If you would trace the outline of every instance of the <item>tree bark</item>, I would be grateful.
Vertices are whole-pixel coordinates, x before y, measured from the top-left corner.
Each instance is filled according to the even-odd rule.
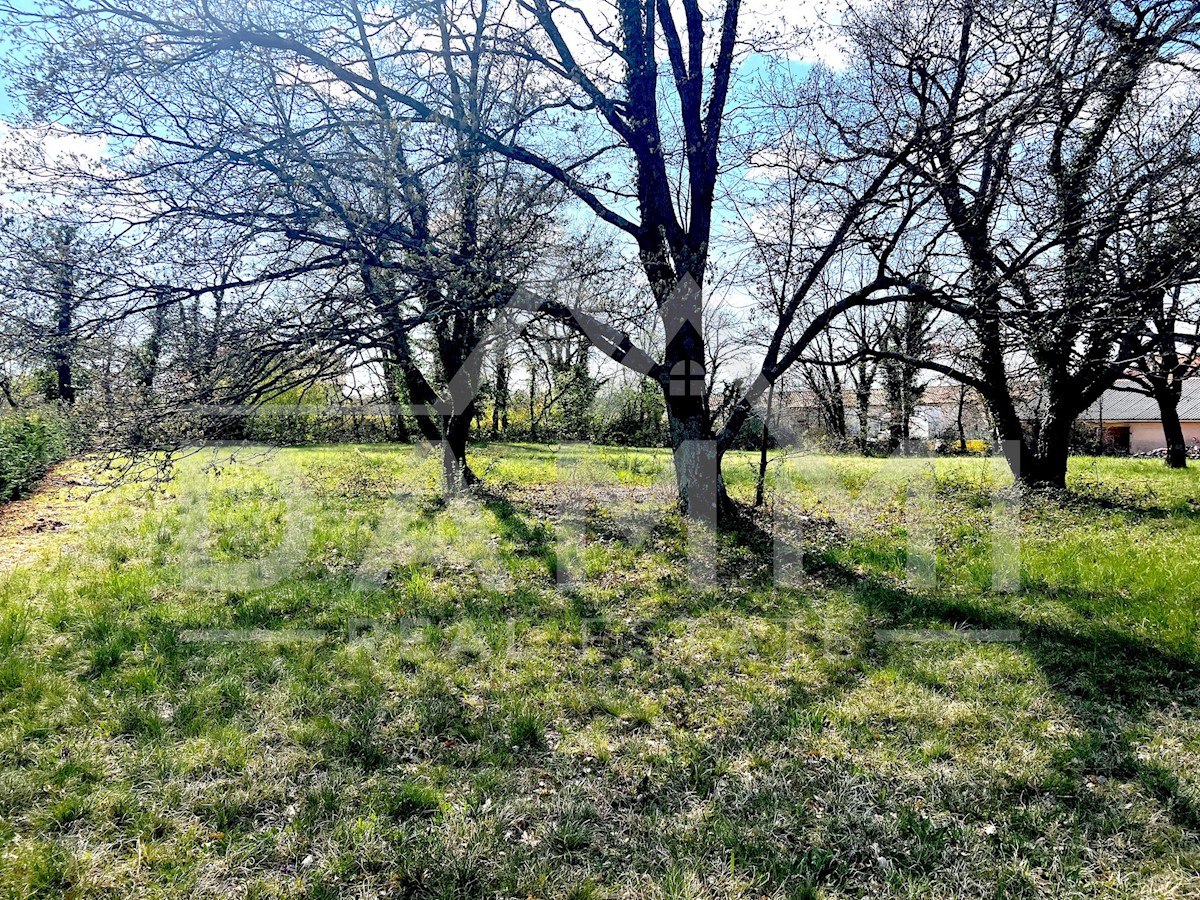
[[[964,454],[967,452],[967,442],[964,424],[964,413],[967,391],[966,386],[960,386],[958,403],[957,408],[957,428],[959,439],[960,452]]]
[[[54,330],[54,339],[51,355],[55,376],[55,399],[68,405],[73,405],[76,399],[73,366],[73,299],[70,292],[71,286],[65,275],[61,281],[56,312]]]
[[[859,451],[864,454],[868,451],[869,437],[869,415],[870,385],[864,390],[861,384],[856,390],[856,410],[858,423],[857,440]]]
[[[768,391],[766,411],[761,434],[759,464],[754,505],[756,508],[761,507],[764,501],[766,472],[768,463],[768,449],[770,417],[772,412],[775,386],[772,382]]]
[[[690,517],[721,528],[732,508],[721,472],[722,455],[712,435],[707,416],[668,396],[667,400],[668,420],[678,492],[678,504],[680,511]]]
[[[1154,395],[1159,407],[1167,448],[1166,465],[1174,469],[1185,469],[1187,465],[1187,448],[1180,419],[1178,413],[1178,405],[1179,395],[1173,386],[1160,379],[1154,379],[1152,383]]]
[[[662,383],[677,481],[677,502],[682,513],[720,527],[732,509],[721,472],[723,451],[719,451],[705,397],[707,375],[704,365],[704,342],[698,326],[702,319],[702,281],[688,277],[676,284],[660,279],[652,281],[662,293],[670,285],[670,293],[659,298],[659,313],[669,339],[666,349]],[[647,263],[647,272],[656,272],[652,264]]]
[[[509,373],[508,362],[500,352],[496,364],[494,397],[491,426],[491,436],[493,440],[499,439],[502,433],[508,430]]]
[[[472,420],[474,416],[474,403],[465,410],[443,417],[442,422],[443,437],[442,441],[443,459],[443,471],[447,493],[453,495],[478,482],[478,478],[469,466],[467,459],[467,447]]]
[[[1029,465],[1029,471],[1022,468],[1020,480],[1029,487],[1040,488],[1065,489],[1069,452],[1069,436],[1071,420],[1053,408],[1042,418],[1035,451],[1023,465]]]

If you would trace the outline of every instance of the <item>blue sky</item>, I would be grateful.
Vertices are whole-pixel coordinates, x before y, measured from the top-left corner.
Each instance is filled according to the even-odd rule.
[[[3,69],[0,67],[0,120],[9,121],[16,112],[16,104],[14,99],[10,94],[10,87]],[[6,65],[11,64],[22,54],[19,42],[15,42],[8,33],[0,31],[0,57]],[[21,11],[33,11],[37,5],[37,0],[11,0],[10,5],[14,8]]]
[[[10,120],[15,112],[14,106],[12,101],[8,94],[8,87],[3,75],[0,75],[0,120]]]

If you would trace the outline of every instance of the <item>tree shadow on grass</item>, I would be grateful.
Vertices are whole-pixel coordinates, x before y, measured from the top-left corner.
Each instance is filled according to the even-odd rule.
[[[1025,616],[1010,602],[996,603],[993,594],[950,596],[912,592],[889,579],[848,568],[823,547],[807,547],[799,554],[805,574],[824,587],[849,591],[877,628],[891,628],[932,621],[951,626],[1020,630],[1023,644],[1052,682],[1080,701],[1109,702],[1131,707],[1177,700],[1182,685],[1192,694],[1200,684],[1200,659],[1195,655],[1165,648],[1094,618],[1084,618],[1077,627],[1068,627]],[[721,538],[723,551],[740,550],[735,566],[753,575],[752,587],[770,587],[775,557],[775,537],[759,518],[745,510]],[[539,557],[553,554],[556,535],[547,522],[530,522],[530,508],[498,492],[476,491],[484,506],[496,516],[502,535],[518,544],[526,555]],[[664,521],[650,535],[630,534],[601,520],[587,522],[604,536],[639,550],[655,533],[677,544],[687,534],[682,521]],[[682,605],[696,614],[730,602],[717,591],[690,593]],[[663,612],[667,616],[679,611],[668,607]]]
[[[1168,505],[1155,495],[1143,496],[1112,491],[1074,487],[1049,495],[1044,498],[1065,507],[1091,513],[1120,513],[1147,520],[1159,520],[1177,518],[1193,521],[1200,519],[1200,503],[1190,500]]]
[[[482,505],[495,516],[502,537],[513,542],[519,554],[532,558],[545,558],[552,549],[555,537],[553,527],[544,522],[532,521],[532,512],[529,507],[507,496],[496,489],[477,486],[472,492]]]
[[[1200,679],[1200,660],[1193,654],[1166,648],[1100,621],[1091,620],[1076,629],[1025,616],[1009,602],[991,605],[987,593],[976,598],[914,593],[884,579],[850,571],[825,557],[813,569],[837,585],[848,586],[875,628],[903,629],[907,626],[1019,630],[1021,649],[1033,660],[1054,694],[1084,728],[1085,736],[1060,763],[1060,774],[1066,779],[1061,786],[1079,789],[1081,777],[1094,776],[1135,780],[1161,802],[1178,827],[1195,831],[1200,824],[1200,807],[1175,774],[1159,763],[1141,758],[1125,733],[1162,709],[1194,708]],[[877,643],[875,654],[883,652]]]
[[[762,815],[752,809],[725,820],[719,838],[743,862],[806,889],[837,886],[856,890],[886,856],[896,894],[924,878],[951,884],[957,896],[982,896],[944,874],[956,866],[965,874],[1008,880],[1008,887],[994,896],[1044,896],[1047,877],[1064,878],[1094,889],[1102,882],[1090,868],[1097,852],[1135,883],[1143,876],[1139,853],[1168,839],[1185,862],[1196,855],[1200,804],[1179,774],[1138,747],[1138,730],[1154,727],[1154,714],[1169,710],[1177,719],[1190,711],[1173,705],[1193,701],[1200,667],[1192,655],[1158,646],[1100,622],[1078,630],[1038,621],[1008,607],[991,607],[986,596],[973,600],[920,595],[817,556],[809,571],[829,588],[846,593],[867,613],[867,628],[1013,628],[1022,632],[1021,648],[1042,674],[1049,692],[1069,715],[1081,734],[1048,742],[1054,749],[1044,768],[1018,778],[976,767],[968,742],[956,763],[908,763],[899,782],[894,765],[878,769],[841,759],[813,759],[774,786],[776,797],[739,798],[733,807],[762,802]],[[703,748],[699,760],[675,770],[657,791],[664,816],[676,813],[677,797],[690,793],[719,800],[721,780],[764,752],[760,743],[788,748],[795,721],[810,721],[813,734],[831,726],[816,710],[836,706],[887,668],[915,678],[920,673],[863,634],[865,646],[850,677],[829,683],[822,697],[802,687],[783,700],[765,701]],[[905,739],[888,736],[892,723],[872,720],[869,704],[856,729],[840,723],[843,736],[869,747],[876,739],[892,749],[879,754],[904,753]],[[796,814],[794,803],[806,800],[827,811],[820,820],[802,815],[789,843],[771,838],[770,822]],[[1118,836],[1139,834],[1159,814],[1177,830],[1169,839],[1158,825],[1155,837],[1136,838],[1129,847]],[[1144,800],[1121,803],[1127,797],[1103,786],[1131,784]],[[1035,741],[1037,713],[1017,741]],[[712,818],[722,822],[723,803],[713,801]],[[775,809],[783,797],[790,809]],[[953,785],[942,783],[952,771]]]
[[[1078,799],[1090,778],[1098,776],[1134,781],[1155,798],[1178,827],[1193,832],[1200,828],[1200,804],[1179,777],[1166,766],[1138,752],[1127,732],[1150,724],[1151,717],[1164,710],[1178,716],[1196,708],[1200,680],[1200,661],[1195,652],[1164,646],[1093,617],[1064,625],[1023,613],[1020,606],[994,595],[950,596],[909,591],[892,580],[847,567],[824,547],[806,547],[802,556],[804,573],[825,588],[848,593],[866,614],[870,629],[940,626],[1015,630],[1021,632],[1021,649],[1029,655],[1053,693],[1083,729],[1085,735],[1059,763],[1054,787]],[[769,577],[776,537],[759,517],[746,510],[729,531],[729,539],[758,559],[756,571]],[[867,654],[867,667],[883,665],[882,645],[876,644]],[[829,539],[829,527],[817,530]],[[791,591],[798,601],[802,591]],[[1088,504],[1104,502],[1086,498]],[[1164,515],[1179,513],[1159,510]]]
[[[1055,624],[994,595],[960,596],[913,592],[889,578],[853,569],[819,548],[804,555],[804,572],[817,589],[848,597],[867,617],[856,658],[819,693],[798,684],[787,694],[724,713],[724,726],[712,733],[699,733],[653,775],[635,783],[605,783],[604,793],[638,829],[650,823],[683,823],[700,807],[707,809],[704,832],[676,834],[674,826],[641,837],[676,866],[698,871],[721,852],[796,896],[812,896],[820,886],[842,885],[854,891],[882,877],[900,894],[906,877],[950,883],[950,866],[975,876],[1007,878],[1006,896],[1036,896],[1045,885],[1021,870],[1086,883],[1089,853],[1099,846],[1136,880],[1138,840],[1125,852],[1106,843],[1112,834],[1137,834],[1149,802],[1178,832],[1188,854],[1194,852],[1200,806],[1178,773],[1138,748],[1137,730],[1156,727],[1152,717],[1178,703],[1193,704],[1200,665],[1193,654],[1159,645],[1100,620]],[[909,761],[901,776],[842,757],[794,760],[789,743],[831,726],[820,711],[842,703],[887,667],[917,677],[886,645],[870,643],[869,629],[942,626],[1020,630],[1020,649],[1042,675],[1048,693],[1071,718],[1079,734],[1056,740],[1044,768],[1018,780],[974,766],[969,743],[956,764]],[[676,602],[662,606],[651,618],[593,636],[601,660],[618,660],[624,668],[654,666],[660,639],[680,624],[737,602],[721,591],[689,591],[682,585]],[[501,534],[532,556],[554,554],[554,527],[525,503],[497,492],[479,492],[480,500],[496,517]],[[758,587],[766,587],[774,555],[774,536],[750,516],[722,539],[742,552],[738,564],[757,573]],[[886,738],[887,723],[873,723],[869,706],[864,720],[836,725],[850,742],[891,741],[895,752],[912,753],[920,735]],[[1099,778],[1134,784],[1146,798],[1131,813],[1095,787]],[[730,794],[729,780],[753,759],[771,758],[762,786]],[[797,610],[811,600],[804,589],[785,589],[775,611]],[[640,551],[646,539],[615,527],[603,535]],[[551,749],[512,762],[515,773],[557,756]],[[992,840],[982,829],[991,815],[1009,832]],[[808,810],[812,803],[831,804],[834,814],[818,819]],[[1039,844],[1046,827],[1056,829],[1062,846]],[[693,674],[691,691],[708,689],[703,669]],[[647,870],[648,862],[628,860],[621,871]],[[575,760],[564,755],[557,764],[570,771]],[[1035,730],[1026,730],[1017,740],[1034,741]],[[895,868],[880,874],[882,856]],[[540,801],[526,797],[521,802],[536,810]]]

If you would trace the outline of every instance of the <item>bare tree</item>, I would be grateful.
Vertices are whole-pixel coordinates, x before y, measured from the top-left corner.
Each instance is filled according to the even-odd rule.
[[[1200,320],[1200,313],[1195,296],[1189,296],[1180,285],[1164,295],[1162,306],[1154,311],[1149,324],[1152,331],[1149,350],[1135,362],[1130,373],[1132,383],[1155,400],[1159,408],[1167,447],[1166,464],[1169,468],[1186,469],[1188,452],[1178,408],[1185,382],[1200,375],[1200,339],[1197,335],[1197,324]]]
[[[947,375],[977,389],[989,407],[999,437],[1016,448],[1009,459],[1026,484],[1064,485],[1071,423],[1146,347],[1144,324],[1154,291],[1120,282],[1120,250],[1138,229],[1138,203],[1147,185],[1169,180],[1172,172],[1196,171],[1200,109],[1187,59],[1200,31],[1200,8],[1193,2],[1068,4],[1014,0],[990,7],[967,0],[948,8],[918,0],[890,0],[861,13],[852,26],[859,53],[875,75],[872,103],[894,124],[894,143],[919,135],[918,152],[904,154],[907,176],[934,192],[938,204],[920,224],[928,232],[928,270],[943,309],[959,317],[974,333],[975,357],[967,370],[930,356],[916,359],[896,350],[884,355]],[[1150,286],[1168,286],[1197,254],[1195,192],[1183,190],[1158,205],[1174,224],[1160,230]],[[1035,410],[1023,407],[1020,371],[1027,367],[1041,399]]]
[[[365,105],[389,106],[403,122],[449,130],[468,171],[484,152],[501,156],[558,182],[605,223],[633,238],[666,340],[660,360],[633,345],[627,333],[549,303],[539,309],[575,323],[602,352],[660,383],[667,404],[681,505],[690,506],[694,479],[707,480],[763,392],[801,357],[805,347],[845,308],[894,289],[904,280],[881,272],[812,320],[793,342],[793,327],[823,269],[843,251],[847,236],[901,169],[899,163],[859,153],[832,168],[861,164],[835,192],[824,250],[811,258],[809,273],[783,311],[754,383],[718,433],[705,400],[704,293],[732,88],[739,54],[745,50],[740,0],[726,0],[713,18],[694,0],[676,6],[663,0],[616,0],[595,18],[562,0],[521,0],[495,14],[507,27],[506,40],[496,42],[499,59],[534,62],[540,73],[537,112],[521,123],[484,122],[456,99],[455,93],[473,81],[444,74],[446,64],[473,66],[459,22],[471,15],[441,15],[444,2],[430,9],[438,39],[397,12],[363,14],[351,1],[313,0],[301,9],[188,2],[165,8],[148,0],[80,1],[52,5],[45,10],[56,47],[76,37],[91,66],[102,57],[99,78],[58,69],[45,90],[85,114],[80,98],[111,83],[113,69],[127,73],[138,91],[140,66],[179,73],[205,61],[252,49],[282,72],[353,95]],[[702,502],[714,516],[728,505],[719,475],[714,496]],[[879,127],[870,116],[853,127]],[[849,104],[834,114],[854,117]],[[489,15],[486,3],[473,11]]]
[[[117,195],[136,187],[159,226],[172,221],[194,221],[196,228],[237,228],[257,235],[259,267],[242,281],[311,281],[324,272],[333,283],[318,286],[298,305],[293,321],[270,338],[280,353],[316,343],[378,367],[392,404],[409,399],[422,437],[442,443],[448,486],[473,481],[465,449],[483,373],[477,359],[495,312],[511,298],[517,276],[537,258],[548,215],[559,199],[546,176],[495,152],[496,134],[515,136],[538,99],[529,91],[528,64],[491,52],[500,23],[489,4],[440,2],[411,20],[362,9],[355,3],[316,3],[307,21],[278,6],[251,13],[243,7],[82,4],[49,9],[48,54],[55,42],[75,42],[75,63],[47,76],[26,72],[21,84],[38,99],[36,112],[69,121],[81,132],[103,134],[142,147],[91,178],[93,187]],[[413,116],[412,104],[433,104],[455,123],[446,128],[434,114]],[[349,79],[334,60],[341,59],[364,75]],[[301,47],[322,47],[329,55],[310,60]],[[361,80],[390,86],[388,92],[363,87]],[[410,88],[424,95],[420,102],[403,93]]]
[[[123,250],[119,237],[92,226],[86,217],[71,209],[45,210],[30,208],[9,214],[0,224],[0,290],[5,296],[6,313],[1,327],[8,350],[8,361],[26,380],[37,379],[44,399],[72,407],[88,382],[100,378],[106,367],[103,357],[113,349],[108,320],[111,311],[119,307],[124,285]],[[10,385],[6,393],[14,403]]]

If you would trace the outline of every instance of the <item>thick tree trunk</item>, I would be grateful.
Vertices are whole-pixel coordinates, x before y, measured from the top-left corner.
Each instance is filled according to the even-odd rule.
[[[1050,488],[1060,490],[1066,488],[1067,453],[1057,448],[1052,448],[1046,451],[1029,455],[1022,469],[1020,480],[1025,486],[1033,488]]]
[[[443,472],[447,494],[453,495],[478,482],[478,478],[471,469],[467,460],[467,447],[474,411],[473,407],[460,413],[444,416],[442,420],[443,436],[442,442],[443,458]]]
[[[1054,479],[1036,446],[1032,446],[1010,397],[1005,393],[997,393],[983,396],[992,417],[995,436],[999,442],[1001,450],[1017,483],[1029,487],[1053,486]],[[1062,465],[1062,473],[1058,486],[1064,486],[1066,458],[1064,453]]]
[[[643,263],[650,283],[655,290],[659,313],[667,339],[661,385],[663,389],[676,474],[678,506],[688,517],[720,527],[733,509],[721,473],[721,457],[706,401],[707,373],[705,369],[705,345],[701,327],[703,320],[703,278],[689,274],[677,279],[671,269],[662,264],[667,255],[659,250],[643,247]]]
[[[720,468],[721,458],[706,415],[702,411],[697,413],[668,395],[667,401],[668,417],[680,512],[719,528],[727,518],[732,509]]]
[[[1059,443],[1041,442],[1034,448],[1023,435],[1014,436],[1008,429],[997,429],[997,434],[1002,446],[1002,450],[1017,483],[1031,489],[1048,488],[1065,489],[1068,457],[1068,447],[1065,440]]]
[[[1065,489],[1070,447],[1070,435],[1072,424],[1079,411],[1078,403],[1067,403],[1060,397],[1048,396],[1031,436],[1019,417],[1011,397],[1006,393],[996,393],[984,396],[991,413],[997,437],[1001,442],[1003,452],[1017,482],[1029,488]]]
[[[1038,488],[1053,488],[1060,491],[1067,486],[1067,453],[1051,450],[1047,452],[1022,452],[1021,456],[1025,459],[1021,464],[1020,482],[1027,487]]]
[[[1155,398],[1158,404],[1166,442],[1167,455],[1166,464],[1169,468],[1182,469],[1187,468],[1187,448],[1181,422],[1178,413],[1178,395],[1171,385],[1160,379],[1155,379],[1152,383]]]
[[[401,371],[404,377],[406,391],[413,406],[413,416],[422,437],[425,441],[440,442],[443,436],[435,410],[439,398],[408,356],[401,359]]]
[[[1022,483],[1030,487],[1039,488],[1065,489],[1069,453],[1070,419],[1054,412],[1042,418],[1035,452],[1028,454],[1028,459],[1022,464],[1029,469],[1022,468],[1020,479]]]

